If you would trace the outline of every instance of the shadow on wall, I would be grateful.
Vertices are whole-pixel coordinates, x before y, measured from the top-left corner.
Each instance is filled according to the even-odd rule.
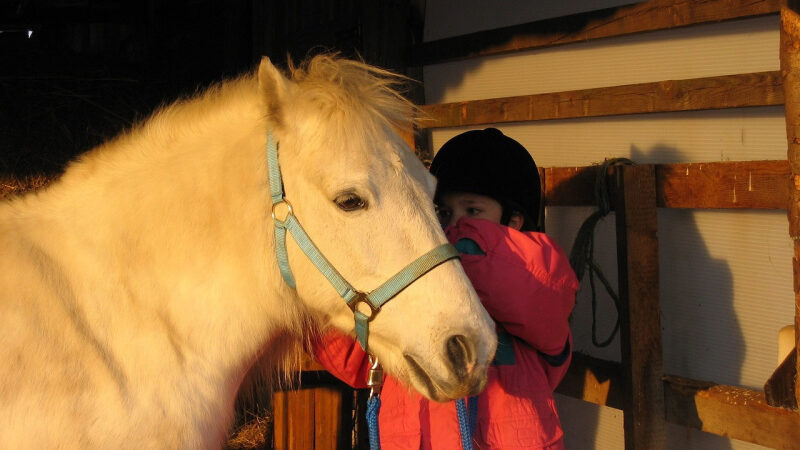
[[[732,304],[733,286],[731,271],[727,262],[713,257],[698,224],[698,215],[707,213],[690,210],[658,209],[659,266],[662,336],[665,374],[737,385],[744,358],[744,342],[741,329]],[[559,408],[565,432],[566,449],[624,449],[623,416],[622,411],[579,402],[562,396],[559,400]],[[576,350],[602,359],[614,359],[619,351],[619,336],[615,338],[608,349],[598,349],[592,345],[590,329],[592,320],[591,299],[588,275],[584,275],[573,319],[573,330]],[[668,424],[665,448],[724,450],[750,445],[696,430]],[[616,238],[612,212],[597,228],[595,258],[616,289]],[[630,158],[638,164],[681,162],[689,160],[686,154],[670,146],[657,145],[646,151],[631,147]],[[612,301],[597,282],[598,330],[611,330],[616,315]],[[571,240],[564,240],[571,247],[574,240],[574,231]],[[600,331],[601,338],[607,336],[606,331]],[[703,424],[695,417],[697,428]]]

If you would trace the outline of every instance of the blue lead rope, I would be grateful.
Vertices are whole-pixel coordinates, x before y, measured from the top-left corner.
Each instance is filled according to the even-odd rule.
[[[462,445],[462,450],[472,450],[473,433],[475,429],[477,420],[477,397],[471,397],[467,403],[467,399],[460,399],[456,400],[456,407]]]
[[[468,403],[466,399],[460,399],[456,401],[456,409],[459,425],[462,448],[464,450],[473,450],[473,433],[477,424],[478,397],[470,397]],[[376,395],[370,397],[367,402],[366,419],[367,417],[369,443],[371,450],[380,450],[378,415],[380,407],[380,397]]]
[[[371,450],[380,450],[378,415],[380,407],[380,400],[379,396],[371,396],[368,400],[366,413],[368,428],[368,435]]]

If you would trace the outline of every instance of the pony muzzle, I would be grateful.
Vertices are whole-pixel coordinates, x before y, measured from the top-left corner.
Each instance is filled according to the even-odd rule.
[[[487,381],[485,372],[478,363],[475,339],[470,339],[463,335],[459,334],[448,337],[445,341],[443,352],[444,361],[451,374],[445,378],[438,377],[425,369],[424,365],[419,362],[419,358],[409,354],[404,354],[404,358],[409,367],[412,378],[425,389],[420,389],[427,397],[440,402],[476,395],[482,391]]]

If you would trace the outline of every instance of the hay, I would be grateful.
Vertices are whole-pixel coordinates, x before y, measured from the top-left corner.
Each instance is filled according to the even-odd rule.
[[[234,430],[225,445],[225,450],[258,449],[272,449],[272,419],[271,415],[267,414],[262,416],[257,416],[252,420]]]
[[[0,176],[0,200],[23,194],[23,193],[36,190],[42,188],[51,182],[56,178],[43,175],[32,175],[20,177],[10,176]]]

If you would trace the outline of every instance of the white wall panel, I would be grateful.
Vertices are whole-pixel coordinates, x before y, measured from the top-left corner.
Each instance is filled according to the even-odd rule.
[[[620,85],[672,79],[683,79],[730,74],[778,70],[779,66],[778,53],[778,16],[767,17],[613,38],[484,58],[431,65],[424,68],[426,103],[439,103]]]
[[[531,151],[537,163],[543,167],[591,165],[613,157],[630,157],[641,163],[698,162],[741,160],[786,159],[785,125],[782,106],[678,113],[667,113],[582,119],[558,120],[496,125],[506,134],[517,140]],[[449,128],[432,130],[432,148],[438,149],[450,138],[470,128]]]

